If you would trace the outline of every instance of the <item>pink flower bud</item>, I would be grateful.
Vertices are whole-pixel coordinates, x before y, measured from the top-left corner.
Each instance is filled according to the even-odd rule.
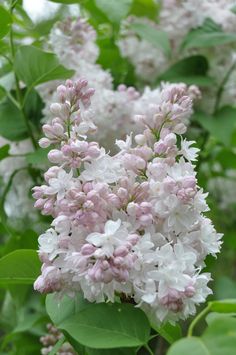
[[[47,138],[41,138],[39,141],[39,145],[41,148],[45,148],[49,147],[51,143],[49,139]]]
[[[48,158],[50,162],[54,163],[58,164],[56,163],[61,163],[63,159],[63,154],[60,150],[54,149],[52,150],[48,153]]]

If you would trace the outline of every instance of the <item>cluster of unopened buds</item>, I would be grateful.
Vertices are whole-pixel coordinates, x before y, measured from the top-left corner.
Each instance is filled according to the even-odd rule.
[[[41,337],[40,341],[43,346],[41,350],[41,354],[44,355],[49,355],[53,349],[53,348],[57,343],[63,336],[63,335],[56,327],[49,323],[47,326],[48,333]],[[61,347],[57,350],[56,354],[65,355],[74,355],[76,354],[72,347],[69,343],[66,342],[61,345]]]
[[[174,322],[195,313],[195,306],[204,301],[211,290],[207,285],[211,275],[202,272],[206,255],[210,254],[214,255],[219,251],[221,235],[217,234],[211,222],[204,214],[208,209],[205,199],[207,195],[198,186],[193,162],[197,160],[198,149],[191,146],[194,142],[187,141],[180,136],[186,131],[189,118],[192,113],[192,92],[185,84],[164,84],[156,103],[151,103],[135,119],[140,131],[135,136],[131,133],[123,140],[115,141],[120,151],[112,156],[96,143],[88,139],[96,129],[89,106],[94,90],[88,87],[86,80],[81,79],[76,82],[67,81],[65,85],[60,85],[57,90],[59,102],[51,105],[52,120],[42,128],[46,137],[40,140],[40,147],[56,146],[48,154],[49,159],[54,165],[45,174],[45,185],[35,187],[33,195],[36,200],[35,206],[41,210],[43,214],[50,215],[54,218],[50,229],[39,237],[39,256],[43,263],[42,273],[35,282],[34,288],[42,293],[55,292],[72,296],[81,291],[90,302],[114,301],[116,294],[130,298],[156,322],[170,321]]]

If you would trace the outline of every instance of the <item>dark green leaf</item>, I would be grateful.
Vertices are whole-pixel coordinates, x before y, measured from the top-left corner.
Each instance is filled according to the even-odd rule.
[[[0,148],[0,161],[4,159],[9,156],[10,145],[8,144],[5,145]]]
[[[108,349],[124,347],[133,347],[145,344],[149,338],[150,328],[148,320],[144,312],[129,304],[111,304],[101,303],[99,304],[92,304],[60,324],[60,328],[67,332],[77,341],[81,344],[91,348],[102,349]]]
[[[201,86],[208,86],[213,84],[213,80],[206,76],[208,69],[208,64],[207,59],[203,56],[195,55],[190,57],[182,59],[176,63],[172,66],[158,78],[158,81],[183,82],[187,84],[195,84]]]
[[[66,79],[70,77],[74,74],[74,70],[69,70],[60,64],[57,58],[53,53],[45,52],[38,48],[31,46],[23,46],[18,49],[16,54],[15,63],[15,70],[18,77],[30,88],[38,85],[38,84],[53,80],[60,79]]]
[[[0,259],[0,284],[33,284],[35,280],[38,276],[40,272],[40,268],[41,264],[39,260],[37,252],[34,250],[21,249],[12,252],[8,254]]]
[[[0,103],[0,135],[1,135],[6,138],[13,141],[20,140],[27,137],[27,131],[21,111],[7,98],[5,100]]]
[[[96,5],[98,8],[100,10],[106,15],[111,22],[118,23],[128,14],[131,7],[132,3],[133,0],[118,0],[120,1],[114,0],[108,0],[110,1],[104,0],[95,0]]]
[[[10,13],[2,6],[0,4],[0,38],[3,38],[8,32],[10,28],[10,25],[12,21]]]
[[[204,113],[200,112],[194,114],[193,118],[200,122],[203,127],[213,136],[220,142],[226,145],[231,145],[232,133],[236,126],[236,109],[232,107],[226,106],[218,111],[215,116],[211,116]]]
[[[160,31],[147,24],[139,23],[140,22],[135,22],[130,25],[131,29],[136,33],[143,39],[149,42],[154,46],[158,48],[162,49],[166,56],[170,56],[171,52],[170,42],[166,33],[162,31]]]

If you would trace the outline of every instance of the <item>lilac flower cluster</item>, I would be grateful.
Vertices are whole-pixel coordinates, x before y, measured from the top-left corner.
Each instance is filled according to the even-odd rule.
[[[114,301],[116,294],[133,299],[155,322],[176,321],[195,313],[195,306],[204,301],[211,291],[207,284],[211,278],[210,274],[202,272],[206,255],[219,253],[221,235],[217,234],[210,220],[203,215],[208,209],[205,199],[207,195],[198,186],[193,162],[197,160],[198,149],[193,147],[193,142],[183,139],[182,135],[186,130],[186,123],[192,113],[192,89],[183,84],[165,84],[160,93],[159,100],[135,118],[140,131],[134,136],[131,132],[125,140],[116,140],[119,151],[115,156],[108,153],[97,142],[89,141],[88,137],[95,129],[89,106],[94,90],[88,87],[86,80],[80,79],[74,83],[69,81],[57,88],[59,102],[51,104],[51,109],[54,119],[43,127],[45,137],[40,140],[41,147],[56,146],[49,153],[49,159],[54,165],[45,174],[45,185],[35,187],[33,195],[36,200],[35,206],[45,215],[53,216],[52,227],[39,237],[39,255],[42,262],[42,272],[34,284],[35,289],[43,293],[54,292],[71,295],[81,291],[90,302]]]
[[[48,333],[41,337],[40,341],[43,346],[41,350],[41,354],[44,355],[49,355],[56,344],[63,336],[63,335],[56,327],[49,323],[47,326]],[[65,355],[76,355],[76,354],[72,347],[68,342],[64,342],[61,347],[57,350],[56,354]]]

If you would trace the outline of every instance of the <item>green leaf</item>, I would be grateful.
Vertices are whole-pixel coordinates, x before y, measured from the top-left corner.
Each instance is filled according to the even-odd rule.
[[[0,5],[0,38],[2,38],[7,34],[10,29],[10,25],[12,21],[10,13],[2,6]]]
[[[28,164],[32,164],[33,166],[44,165],[48,163],[48,160],[47,155],[50,149],[44,149],[40,148],[35,151],[26,155],[26,160]]]
[[[94,349],[86,348],[86,355],[133,355],[137,354],[136,350],[131,348],[126,348],[110,349]]]
[[[0,148],[0,161],[8,157],[9,155],[10,145],[8,144],[5,145]]]
[[[188,33],[183,42],[182,47],[186,49],[193,48],[209,47],[222,45],[236,41],[236,37],[234,33],[229,33],[223,32],[221,28],[211,20],[207,19],[204,23],[200,28],[195,29]]]
[[[232,313],[236,312],[236,299],[225,299],[227,300],[211,301],[210,303],[211,307],[211,311],[221,313]]]
[[[200,122],[203,127],[213,136],[220,142],[226,145],[231,145],[232,133],[236,126],[236,109],[229,106],[225,106],[218,111],[215,116],[211,116],[206,114],[202,112],[196,112],[193,116],[193,118]]]
[[[70,77],[74,74],[74,70],[69,70],[60,64],[58,59],[53,53],[45,52],[38,48],[31,46],[23,46],[18,49],[16,54],[15,61],[15,70],[17,75],[30,89],[42,83],[53,80],[60,79],[66,79]]]
[[[140,17],[147,17],[151,19],[156,20],[158,5],[154,0],[134,0],[132,6],[130,10],[130,14]]]
[[[189,354],[194,355],[213,355],[213,353],[211,354],[205,346],[201,339],[196,337],[191,337],[189,338],[185,338],[178,341],[172,345],[167,353],[167,355],[185,355]]]
[[[0,284],[33,284],[35,280],[38,276],[40,272],[41,263],[40,263],[37,252],[34,250],[25,249],[21,249],[12,252],[8,254],[0,259]]]
[[[95,0],[96,5],[98,8],[100,10],[106,15],[111,22],[118,23],[125,17],[126,17],[129,12],[130,11],[133,0],[122,0],[116,1],[118,0],[108,0],[110,1],[104,0]]]
[[[55,325],[59,326],[63,321],[72,316],[77,312],[81,311],[83,309],[89,305],[88,301],[84,300],[81,294],[78,294],[75,298],[71,298],[65,295],[62,299],[61,297],[60,299],[56,297],[56,294],[49,294],[46,298],[46,309],[49,316]]]
[[[78,4],[82,1],[80,0],[48,0],[55,3],[68,4],[76,4],[76,3]]]
[[[169,323],[166,323],[166,324],[160,327],[156,327],[156,326],[152,324],[152,328],[164,338],[167,342],[171,344],[173,343],[182,337],[182,332],[181,328],[179,324],[173,325]]]
[[[149,322],[143,311],[129,304],[113,304],[101,303],[99,304],[92,304],[60,324],[60,328],[64,330],[77,341],[81,344],[91,348],[102,349],[107,349],[125,347],[134,347],[143,345],[148,342],[150,330]]]
[[[171,54],[171,50],[170,43],[168,37],[166,33],[162,31],[160,31],[147,24],[146,24],[135,22],[130,25],[130,28],[143,39],[149,42],[155,47],[162,49],[166,56],[170,56]]]
[[[21,140],[27,137],[27,131],[21,111],[10,101],[11,100],[7,98],[1,102],[0,105],[0,135],[12,141],[16,141]]]
[[[217,299],[228,298],[234,298],[236,295],[236,282],[227,277],[223,277],[218,277],[216,281],[215,282],[215,288],[214,292],[215,296]],[[235,229],[232,238],[236,243],[236,240]],[[228,234],[227,233],[226,239],[228,238]]]
[[[158,82],[164,81],[177,82],[183,82],[187,84],[195,84],[201,86],[208,86],[213,84],[213,80],[206,76],[208,69],[208,64],[207,59],[203,56],[199,55],[195,55],[190,57],[182,59],[173,65],[165,72],[158,78]]]

